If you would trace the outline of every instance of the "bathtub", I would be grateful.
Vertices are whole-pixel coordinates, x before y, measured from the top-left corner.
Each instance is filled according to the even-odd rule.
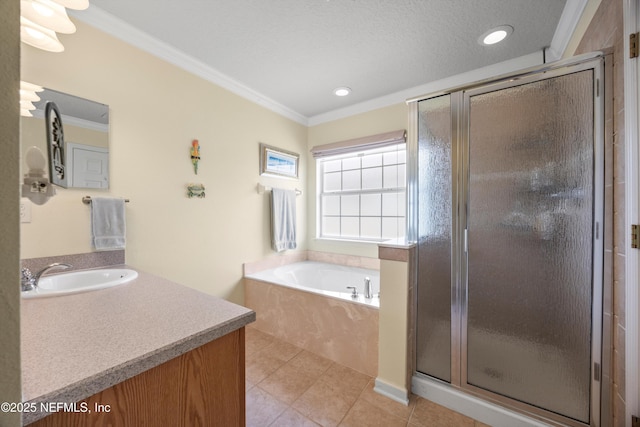
[[[368,269],[311,261],[303,261],[274,268],[245,276],[249,278],[323,295],[373,307],[379,307],[379,298],[380,286],[379,271]],[[364,289],[365,278],[369,278],[371,282],[374,296],[369,299],[365,298]],[[347,289],[347,285],[357,287],[358,296],[354,299],[351,289]]]
[[[371,376],[377,376],[378,337],[378,315],[380,282],[379,271],[311,261],[303,261],[245,275],[245,305],[256,312],[257,320],[253,325],[258,329],[307,350]],[[364,277],[370,277],[375,297],[368,299],[364,297]],[[347,286],[357,286],[358,297],[353,299]]]

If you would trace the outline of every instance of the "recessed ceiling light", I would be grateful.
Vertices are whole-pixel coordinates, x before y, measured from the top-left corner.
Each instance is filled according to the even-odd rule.
[[[478,40],[479,44],[484,45],[492,45],[497,43],[505,39],[509,35],[513,32],[513,27],[508,25],[504,25],[492,29],[480,36]]]
[[[341,97],[349,95],[351,93],[351,89],[347,87],[339,87],[334,90],[334,94],[337,96]]]

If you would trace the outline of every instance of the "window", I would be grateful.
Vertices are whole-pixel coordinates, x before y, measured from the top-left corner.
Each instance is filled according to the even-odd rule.
[[[349,152],[316,158],[318,188],[319,192],[317,209],[319,237],[353,240],[378,241],[404,237],[406,226],[406,146],[403,133],[402,141],[374,148],[350,147]]]

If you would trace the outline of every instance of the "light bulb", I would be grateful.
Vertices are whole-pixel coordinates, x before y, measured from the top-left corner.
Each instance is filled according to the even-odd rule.
[[[25,155],[26,162],[28,167],[29,167],[30,171],[44,171],[46,161],[44,156],[41,150],[35,146],[31,146],[27,151]]]
[[[57,32],[70,34],[76,32],[76,27],[69,18],[64,7],[57,3],[51,0],[21,0],[21,15],[32,22],[50,30]]]
[[[64,51],[64,47],[58,39],[55,32],[49,29],[43,27],[21,16],[20,18],[21,28],[21,41],[37,48],[52,52],[60,52]]]

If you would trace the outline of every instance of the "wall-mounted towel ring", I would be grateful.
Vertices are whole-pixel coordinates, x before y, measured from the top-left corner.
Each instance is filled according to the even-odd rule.
[[[265,192],[269,192],[273,189],[271,187],[265,186],[262,184],[258,183],[256,189],[258,194],[264,194]],[[296,188],[295,191],[297,196],[302,195],[302,191]]]
[[[83,203],[88,205],[91,204],[92,200],[90,196],[84,196],[82,199],[82,201]],[[127,199],[123,200],[127,203],[129,202],[129,199]]]

